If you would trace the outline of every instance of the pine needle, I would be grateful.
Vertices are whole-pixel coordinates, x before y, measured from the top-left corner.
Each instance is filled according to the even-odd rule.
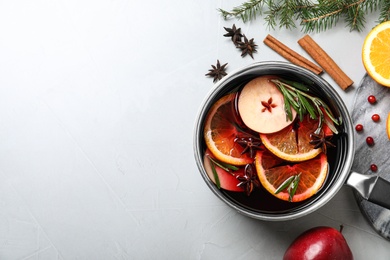
[[[298,22],[302,29],[305,33],[314,32],[321,32],[332,28],[342,20],[351,31],[362,31],[366,22],[365,18],[367,14],[380,10],[377,23],[381,23],[390,20],[390,1],[386,0],[324,0],[320,1],[304,0],[248,0],[239,6],[235,7],[230,11],[218,9],[224,19],[235,18],[240,19],[244,22],[251,21],[264,14],[264,19],[268,27],[274,29],[278,27],[281,28],[292,29],[297,27]]]

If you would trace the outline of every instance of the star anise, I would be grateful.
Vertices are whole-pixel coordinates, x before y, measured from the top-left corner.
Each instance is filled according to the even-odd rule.
[[[238,43],[237,49],[238,48],[240,48],[242,52],[241,55],[243,57],[247,55],[248,53],[253,59],[253,52],[257,52],[256,47],[258,46],[254,43],[254,39],[253,38],[249,40],[247,38],[245,35],[243,35],[244,39],[244,41]]]
[[[241,28],[236,28],[235,24],[233,24],[232,28],[228,28],[224,27],[224,29],[229,33],[224,34],[223,36],[227,37],[231,37],[232,42],[237,46],[239,42],[241,42],[242,35],[241,32]]]
[[[249,137],[237,137],[234,141],[244,147],[244,150],[240,153],[243,154],[247,152],[248,152],[250,157],[253,158],[255,157],[256,151],[257,150],[262,150],[263,148],[261,140],[259,138]]]
[[[237,185],[240,187],[243,187],[248,197],[250,195],[254,188],[255,187],[260,187],[260,182],[255,172],[253,164],[247,164],[245,167],[244,171],[244,175],[238,175],[236,178],[241,182]]]
[[[309,143],[313,145],[314,145],[314,149],[321,148],[324,153],[326,154],[327,152],[327,146],[335,147],[335,145],[329,140],[333,137],[331,136],[326,136],[322,133],[318,134],[312,133],[311,136],[311,140]]]
[[[219,60],[217,60],[217,62],[216,66],[212,65],[211,64],[212,68],[213,69],[209,69],[209,73],[205,74],[205,76],[209,76],[214,78],[213,81],[214,82],[218,81],[218,80],[222,79],[222,77],[227,75],[226,71],[225,73],[226,67],[228,63],[226,63],[221,66]]]
[[[268,110],[270,112],[272,112],[272,108],[275,108],[277,105],[273,103],[272,97],[271,96],[267,102],[265,101],[261,101],[261,104],[265,107],[260,111],[264,112]]]

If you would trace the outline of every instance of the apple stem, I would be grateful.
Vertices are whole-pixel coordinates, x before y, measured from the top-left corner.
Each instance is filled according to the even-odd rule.
[[[343,225],[340,225],[340,231],[339,229],[340,233],[342,233],[343,227]]]

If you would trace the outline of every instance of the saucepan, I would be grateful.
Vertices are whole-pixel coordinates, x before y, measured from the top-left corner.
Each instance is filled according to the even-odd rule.
[[[216,83],[208,93],[200,106],[195,122],[193,141],[195,160],[201,176],[206,184],[219,199],[238,212],[249,217],[269,221],[279,221],[295,219],[316,211],[330,201],[344,185],[352,186],[365,199],[390,209],[390,184],[385,180],[377,176],[365,175],[351,171],[354,158],[354,129],[350,115],[345,104],[335,89],[323,78],[306,69],[287,62],[273,61],[264,62],[257,62],[237,70],[229,74]],[[336,116],[343,120],[338,127],[337,140],[333,149],[328,149],[329,167],[327,178],[322,186],[315,195],[303,201],[295,202],[281,201],[260,188],[254,196],[242,193],[227,191],[217,186],[211,179],[205,169],[204,156],[207,149],[204,137],[205,120],[210,109],[215,102],[229,93],[236,91],[254,78],[265,75],[270,75],[284,78],[305,84],[309,87],[311,92],[318,96],[326,103]]]

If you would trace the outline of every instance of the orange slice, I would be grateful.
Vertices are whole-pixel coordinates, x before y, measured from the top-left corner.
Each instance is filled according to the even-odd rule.
[[[390,141],[390,111],[388,114],[386,128],[387,134]]]
[[[291,201],[293,202],[297,202],[305,200],[316,194],[323,184],[328,174],[328,168],[327,157],[323,152],[315,158],[307,161],[293,164],[287,164],[267,151],[257,151],[255,163],[259,179],[265,189],[276,197],[282,200],[290,201],[290,195],[286,188],[275,195],[277,190],[289,177],[300,174],[300,179],[294,195]]]
[[[285,128],[278,132],[270,134],[260,134],[260,137],[265,147],[275,155],[280,158],[289,161],[295,162],[308,160],[313,158],[317,156],[321,152],[321,148],[314,149],[313,145],[309,143],[311,140],[311,135],[317,128],[318,124],[318,120],[313,120],[307,115],[302,122],[297,121]]]
[[[390,21],[379,24],[370,31],[366,37],[363,45],[362,54],[362,60],[365,68],[367,72],[374,80],[380,84],[385,86],[390,87],[390,25]]]
[[[213,105],[208,113],[205,123],[204,134],[205,141],[207,146],[213,155],[219,160],[226,163],[234,165],[245,165],[253,162],[253,159],[249,157],[246,153],[242,154],[244,148],[233,140],[238,136],[239,131],[237,128],[237,123],[233,119],[235,118],[234,111],[234,105],[235,93],[232,93],[225,96],[220,99]]]

